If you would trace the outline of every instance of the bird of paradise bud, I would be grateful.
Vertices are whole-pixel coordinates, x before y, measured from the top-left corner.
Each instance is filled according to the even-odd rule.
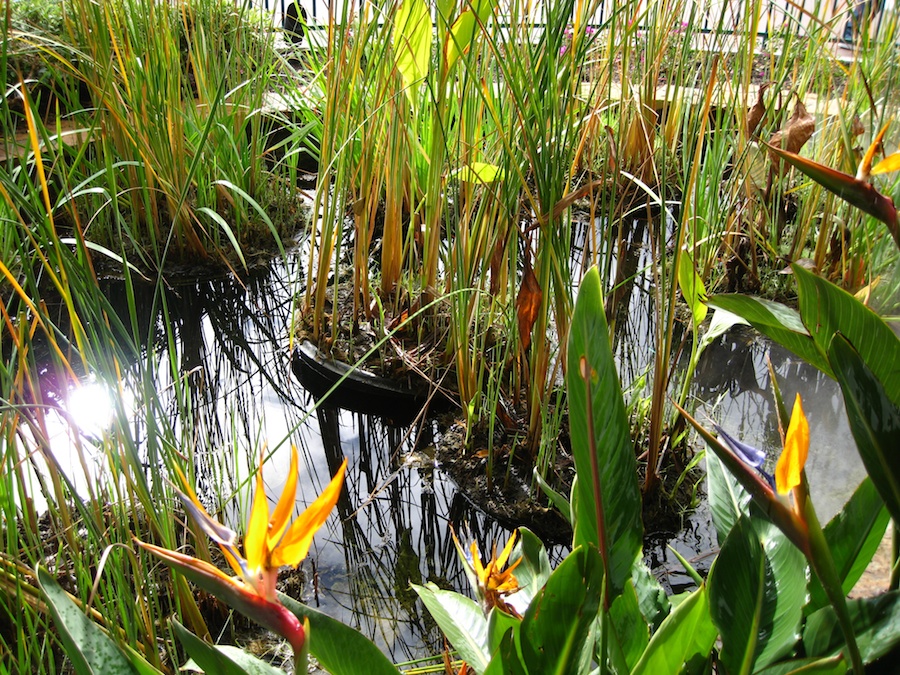
[[[513,606],[506,602],[505,598],[519,590],[518,582],[513,572],[523,558],[518,559],[507,567],[507,563],[515,543],[517,532],[514,531],[498,557],[495,543],[492,549],[492,556],[485,565],[482,560],[475,540],[470,544],[470,554],[466,554],[454,532],[453,535],[457,549],[467,569],[485,613],[489,612],[491,608],[495,607],[517,618],[522,617]]]
[[[296,567],[307,555],[315,532],[322,526],[336,503],[343,484],[346,459],[321,495],[298,517],[290,522],[295,503],[298,478],[297,448],[293,447],[290,468],[285,487],[272,514],[264,489],[262,456],[256,475],[256,487],[244,540],[244,556],[240,554],[236,545],[237,533],[209,516],[182,474],[178,472],[187,494],[176,490],[185,508],[202,531],[219,545],[226,559],[237,576],[231,577],[208,562],[174,551],[140,541],[135,543],[199,586],[257,623],[286,639],[294,649],[296,672],[306,672],[306,635],[309,627],[279,602],[276,591],[278,569],[283,566]]]
[[[769,150],[789,163],[817,183],[857,208],[885,223],[898,248],[900,248],[900,223],[895,205],[890,197],[881,193],[869,182],[869,178],[873,175],[900,170],[900,151],[886,157],[874,166],[872,165],[876,153],[882,146],[882,140],[888,128],[889,122],[881,130],[862,158],[855,176],[841,172],[773,145],[767,144]]]
[[[835,611],[848,648],[850,660],[855,673],[863,674],[863,666],[839,577],[831,553],[809,495],[809,489],[804,467],[807,460],[810,441],[809,425],[798,393],[793,407],[789,424],[783,440],[783,450],[776,465],[775,476],[770,476],[762,470],[765,453],[734,439],[720,428],[716,427],[723,442],[713,436],[685,411],[679,407],[681,414],[697,429],[717,456],[750,494],[775,525],[800,549],[819,578]],[[792,504],[786,504],[782,496],[792,494]]]

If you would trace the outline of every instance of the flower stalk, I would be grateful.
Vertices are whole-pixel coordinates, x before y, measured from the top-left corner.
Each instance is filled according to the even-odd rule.
[[[846,644],[848,657],[854,673],[862,675],[864,669],[839,575],[809,494],[809,488],[805,469],[810,441],[809,426],[798,393],[793,407],[790,422],[783,440],[783,450],[778,460],[774,478],[762,470],[765,453],[735,439],[716,426],[720,438],[715,437],[705,429],[689,414],[675,403],[678,409],[707,442],[709,446],[772,521],[801,551],[820,580],[838,619]],[[789,494],[791,498],[788,504],[783,497]]]

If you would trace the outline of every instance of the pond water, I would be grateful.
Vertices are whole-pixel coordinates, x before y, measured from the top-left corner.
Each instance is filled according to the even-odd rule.
[[[453,544],[451,528],[477,542],[482,552],[506,541],[508,531],[471,507],[452,481],[435,465],[433,449],[440,432],[432,422],[420,428],[395,428],[352,412],[320,409],[291,375],[288,339],[292,298],[299,272],[297,256],[241,283],[231,278],[200,282],[167,291],[164,306],[151,313],[152,292],[137,300],[147,308],[141,333],[154,335],[126,382],[127,396],[141,406],[141,383],[135,374],[148,368],[165,404],[156,414],[189,433],[205,484],[199,486],[200,497],[210,505],[212,495],[235,495],[229,510],[233,522],[250,499],[245,479],[253,473],[262,446],[272,453],[265,470],[268,495],[279,496],[287,471],[291,443],[301,451],[301,469],[298,508],[303,508],[317,496],[345,456],[349,460],[346,485],[336,511],[316,537],[303,569],[302,599],[363,632],[397,663],[441,652],[444,640],[408,583],[434,582],[443,587],[468,592],[466,579]],[[808,468],[814,496],[824,522],[836,511],[864,476],[848,431],[839,390],[831,380],[793,356],[755,336],[750,329],[737,328],[712,345],[702,357],[691,391],[699,420],[715,421],[744,441],[775,451],[780,446],[765,361],[770,357],[787,401],[801,391],[812,429],[812,449]],[[673,539],[647,522],[646,558],[654,572],[672,590],[683,590],[692,583],[667,547],[668,543],[705,573],[718,546],[703,504],[685,515],[683,530]],[[647,315],[633,310],[620,316],[622,334],[647,335]],[[642,370],[619,350],[625,378]],[[177,397],[192,412],[189,420],[175,418]],[[629,305],[640,308],[646,288],[638,288]],[[167,343],[164,321],[174,327],[175,341]],[[136,421],[134,432],[139,438],[150,432]],[[169,360],[174,358],[180,377],[173,381]],[[554,562],[565,554],[564,546],[552,549]],[[110,298],[123,297],[120,289],[110,286]]]

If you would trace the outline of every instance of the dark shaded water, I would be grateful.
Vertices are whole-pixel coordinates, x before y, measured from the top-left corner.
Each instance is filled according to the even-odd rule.
[[[236,515],[250,500],[245,479],[253,473],[261,446],[273,452],[265,470],[268,494],[276,498],[283,486],[292,443],[301,451],[300,509],[315,498],[345,456],[349,459],[346,487],[335,513],[317,536],[306,562],[302,599],[365,633],[397,663],[441,651],[443,639],[408,584],[430,582],[467,593],[467,583],[449,532],[468,530],[484,552],[496,541],[503,545],[509,532],[470,507],[452,482],[433,462],[433,445],[439,432],[432,423],[416,429],[394,429],[375,419],[344,411],[314,410],[314,401],[291,376],[288,338],[294,279],[298,279],[297,259],[243,283],[227,278],[172,289],[154,315],[148,310],[152,296],[137,299],[148,307],[141,333],[151,337],[127,384],[134,406],[143,406],[139,370],[147,369],[163,405],[153,413],[193,447],[199,472],[208,482],[198,490],[209,505],[233,493],[230,512]],[[814,437],[808,470],[823,520],[836,510],[864,475],[849,436],[838,390],[827,377],[741,327],[712,345],[702,359],[691,390],[700,420],[714,420],[744,440],[777,452],[778,437],[765,363],[767,354],[772,360],[786,399],[801,391]],[[682,590],[692,583],[666,545],[670,544],[705,572],[717,546],[703,505],[685,516],[683,531],[672,540],[655,535],[655,523],[647,523],[647,559],[655,573],[671,590]],[[619,329],[632,337],[619,342],[624,381],[644,372],[650,354],[634,347],[647,344],[650,322],[646,286],[638,285],[628,303],[632,310],[619,316]],[[151,433],[137,417],[133,428],[138,437]],[[185,419],[176,415],[177,402],[191,413]],[[552,556],[558,560],[566,551],[558,546]],[[60,439],[59,452],[66,453],[66,440]],[[168,324],[175,339],[166,340]]]

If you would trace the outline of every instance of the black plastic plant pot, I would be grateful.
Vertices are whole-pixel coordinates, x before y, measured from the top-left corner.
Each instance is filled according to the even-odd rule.
[[[339,382],[338,386],[327,398],[326,405],[384,418],[391,423],[401,426],[410,424],[426,403],[427,398],[422,392],[416,391],[391,379],[379,376],[367,371],[327,357],[310,341],[304,340],[293,351],[291,363],[293,373],[301,384],[318,400],[324,396]]]

